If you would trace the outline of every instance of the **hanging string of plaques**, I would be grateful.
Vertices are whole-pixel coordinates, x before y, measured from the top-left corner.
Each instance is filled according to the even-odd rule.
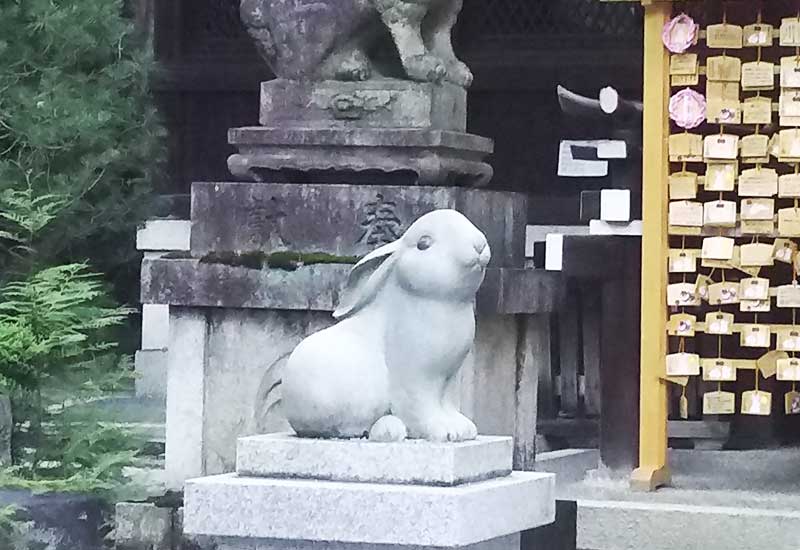
[[[690,416],[687,388],[696,382],[703,388],[702,413],[706,415],[773,415],[773,394],[765,389],[765,380],[775,378],[785,388],[783,409],[786,415],[800,414],[800,356],[800,326],[796,323],[800,297],[798,243],[800,239],[800,13],[789,14],[777,21],[765,21],[757,2],[753,2],[751,21],[729,21],[727,12],[720,22],[701,28],[689,14],[679,13],[664,26],[663,41],[670,54],[671,95],[669,109],[672,130],[669,140],[669,280],[667,291],[669,350],[664,377],[682,387],[677,414],[683,419]]]

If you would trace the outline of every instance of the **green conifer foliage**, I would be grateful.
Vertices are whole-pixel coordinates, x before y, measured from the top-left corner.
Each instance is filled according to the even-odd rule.
[[[122,0],[3,0],[0,4],[0,193],[11,190],[37,197],[57,198],[58,208],[46,214],[54,216],[29,245],[34,254],[19,254],[8,226],[0,219],[0,282],[29,274],[36,267],[87,261],[117,284],[117,297],[126,302],[135,300],[136,260],[134,242],[136,225],[149,213],[154,175],[159,170],[163,135],[148,90],[149,54],[130,22],[122,16]]]

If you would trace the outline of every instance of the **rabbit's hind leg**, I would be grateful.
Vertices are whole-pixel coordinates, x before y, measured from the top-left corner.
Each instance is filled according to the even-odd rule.
[[[467,88],[472,84],[473,75],[468,66],[458,59],[454,51],[452,43],[452,31],[463,5],[463,0],[435,0],[429,14],[425,18],[422,25],[422,33],[427,48],[445,63],[447,71],[446,79],[455,84]]]
[[[372,0],[383,22],[389,30],[399,54],[403,67],[410,79],[423,82],[440,82],[446,74],[446,68],[443,61],[428,51],[422,38],[421,25],[428,11],[430,2],[436,0]]]

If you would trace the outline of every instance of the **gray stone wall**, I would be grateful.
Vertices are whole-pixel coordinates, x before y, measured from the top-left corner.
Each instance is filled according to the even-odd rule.
[[[166,466],[169,486],[180,489],[186,479],[234,471],[236,439],[241,436],[288,431],[289,427],[281,411],[279,380],[281,369],[292,350],[306,336],[331,325],[334,321],[328,312],[171,307],[170,330],[167,423]],[[462,371],[460,381],[453,391],[465,414],[473,418],[482,434],[517,436],[517,457],[532,459],[536,417],[536,388],[529,385],[536,380],[539,362],[531,360],[531,353],[519,354],[520,346],[528,346],[526,317],[510,315],[479,315],[475,350]],[[517,380],[527,380],[521,391]],[[523,459],[516,467],[526,467]]]

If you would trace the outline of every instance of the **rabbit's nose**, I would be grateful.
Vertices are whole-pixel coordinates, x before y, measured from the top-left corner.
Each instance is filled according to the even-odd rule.
[[[485,239],[481,239],[481,240],[474,242],[474,247],[478,254],[480,254],[485,250],[488,245],[488,244]]]

